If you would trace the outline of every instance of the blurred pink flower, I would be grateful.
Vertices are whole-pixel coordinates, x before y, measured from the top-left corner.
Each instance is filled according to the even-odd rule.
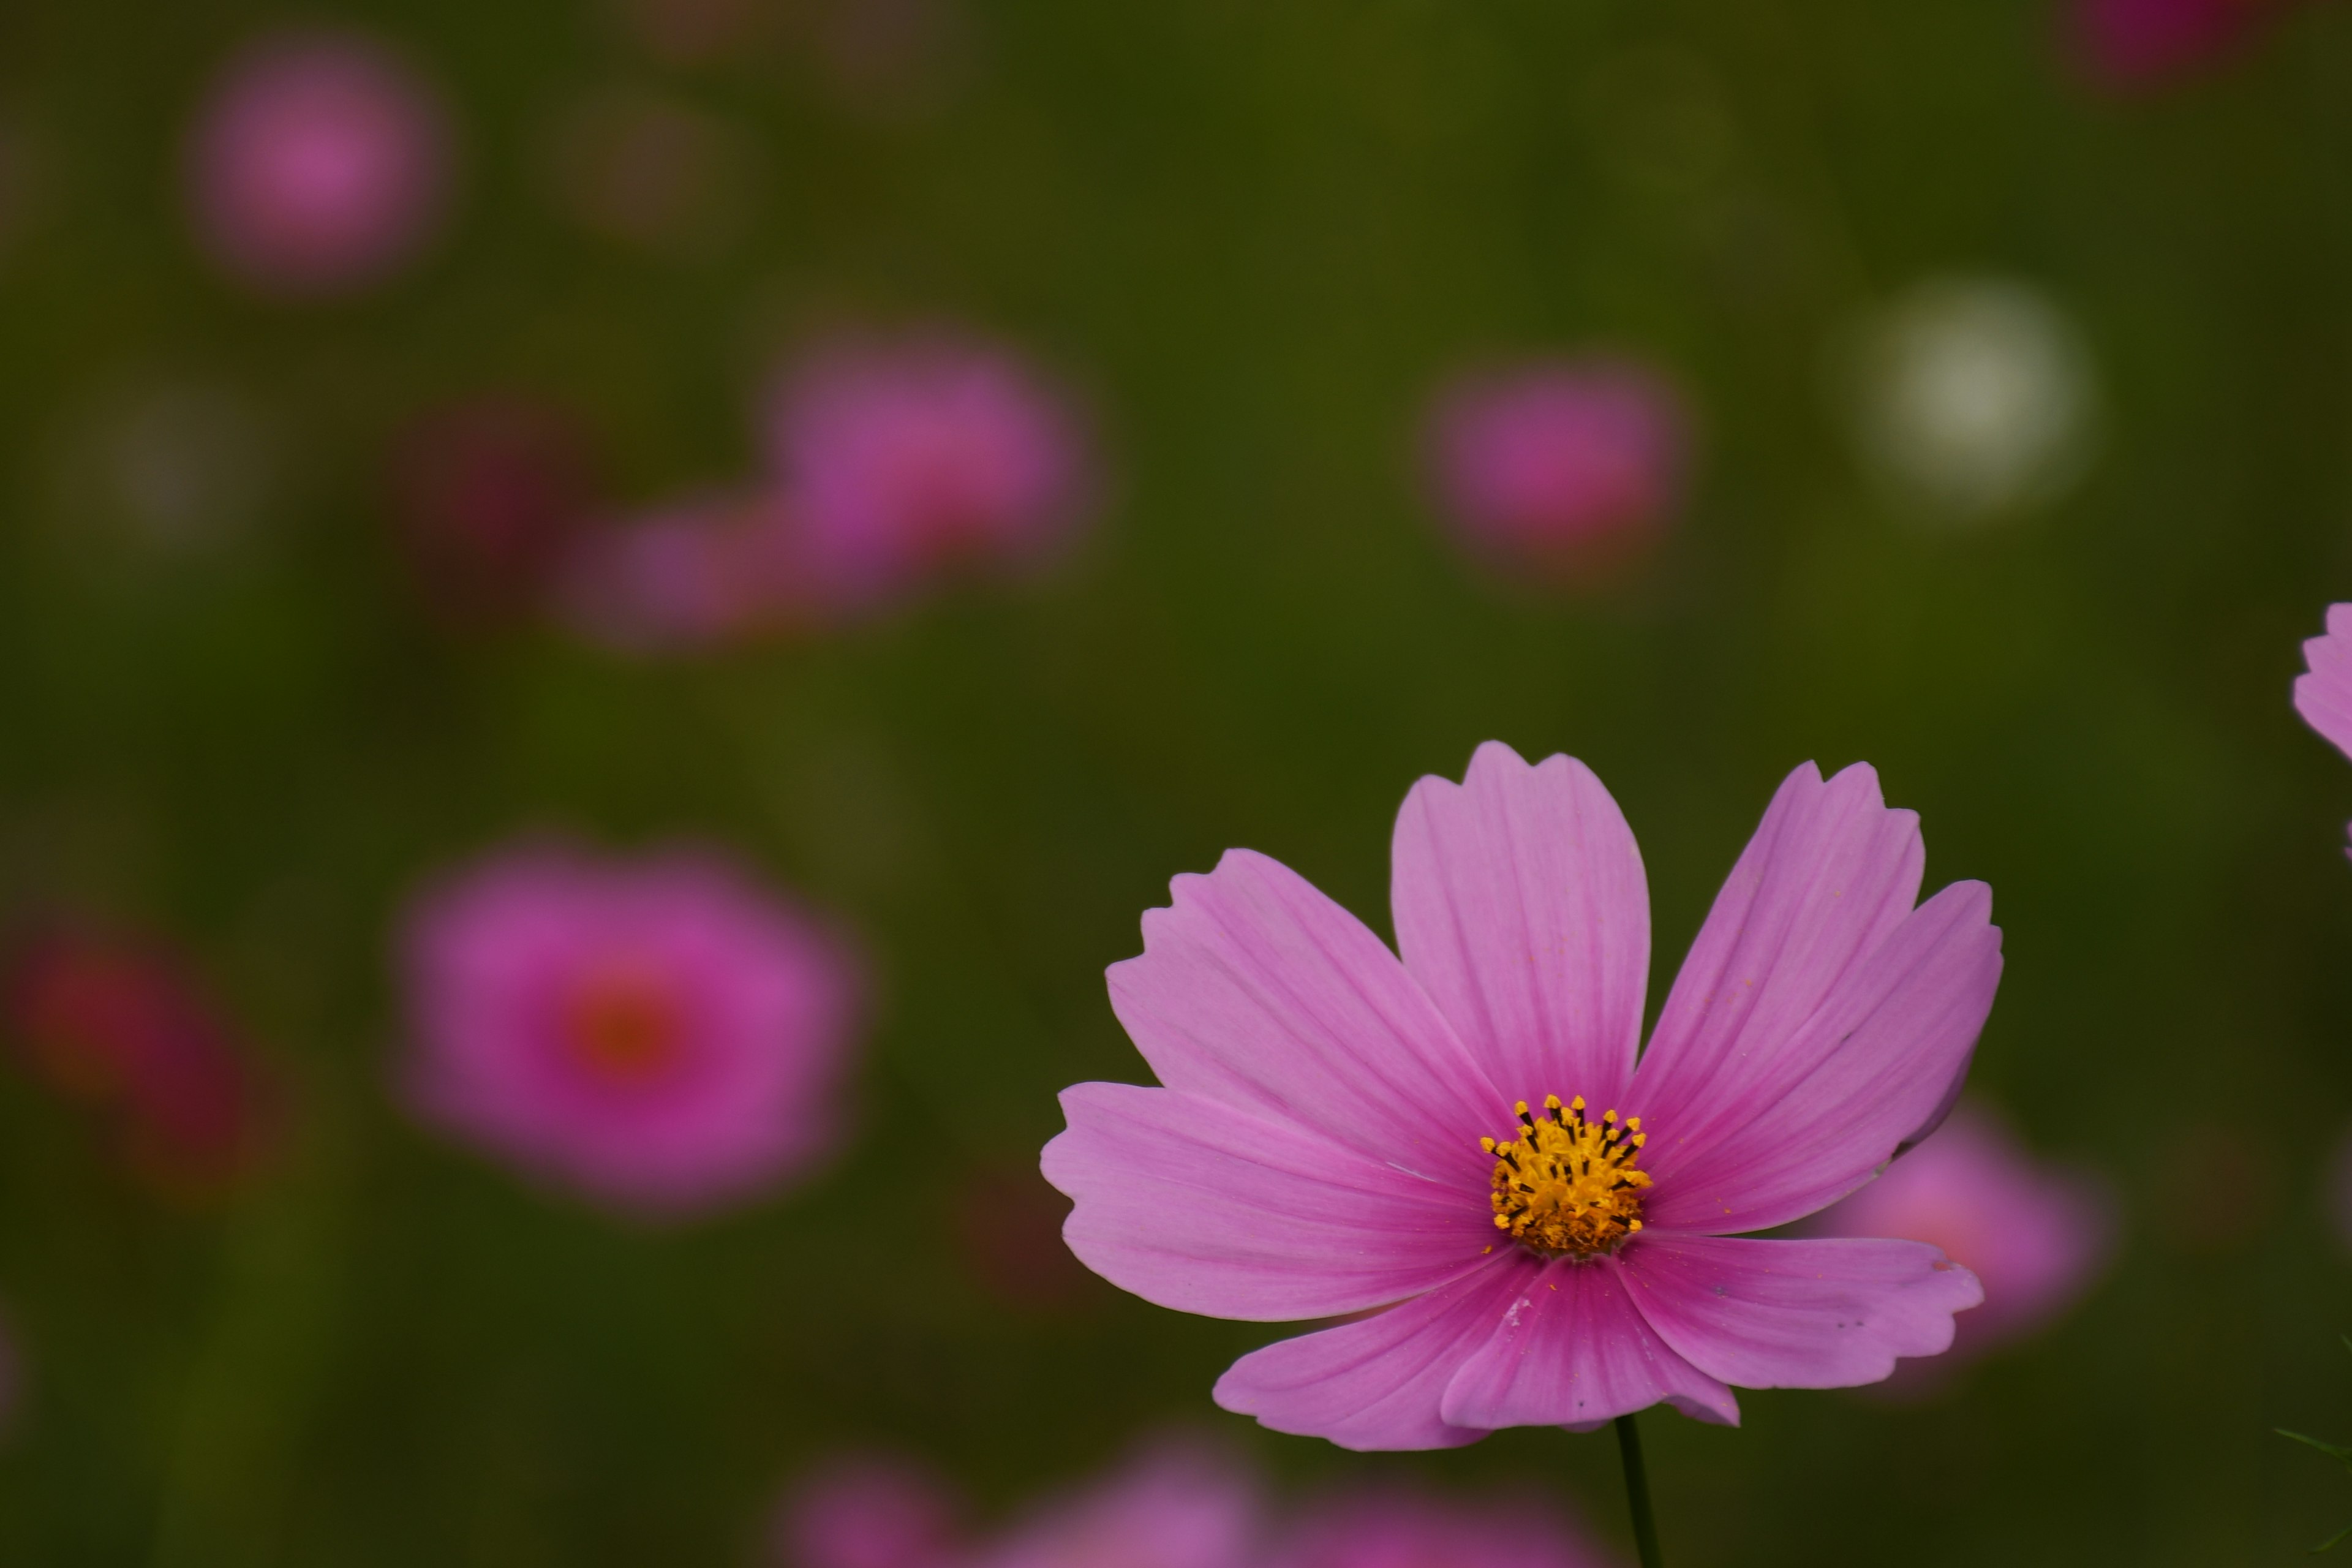
[[[513,612],[534,601],[594,505],[596,486],[589,438],[561,407],[523,395],[487,395],[439,408],[414,424],[396,446],[393,479],[402,537],[435,606],[462,619]]]
[[[1983,1304],[1958,1316],[1954,1348],[1957,1356],[1975,1354],[2022,1337],[2057,1316],[2083,1294],[2103,1268],[2111,1247],[2113,1224],[2105,1194],[2097,1181],[2081,1173],[2039,1162],[2021,1147],[2007,1127],[1987,1110],[1963,1104],[1929,1139],[1894,1163],[1880,1177],[1805,1224],[1805,1234],[1821,1237],[1897,1238],[1928,1242],[1976,1274],[1984,1285]]]
[[[341,33],[290,33],[267,37],[237,57],[215,83],[188,146],[189,195],[201,238],[218,262],[240,279],[267,291],[304,296],[347,292],[381,280],[416,255],[437,226],[445,203],[450,142],[443,110],[434,93],[388,49],[364,36]]]
[[[1223,1451],[1181,1439],[1163,1439],[1149,1446],[1119,1469],[1087,1485],[1045,1500],[994,1541],[966,1555],[963,1568],[1250,1568],[1258,1553],[1263,1525],[1260,1493],[1255,1479]]]
[[[2151,89],[2169,85],[2224,58],[2286,8],[2291,0],[2074,0],[2069,23],[2073,51],[2087,73],[2096,81],[2116,90]]]
[[[858,606],[900,595],[950,567],[1018,570],[1049,558],[1073,536],[1092,500],[1091,467],[1078,420],[1066,396],[1011,351],[961,335],[938,332],[835,341],[789,368],[773,393],[767,426],[771,460],[792,498],[814,579],[841,606]]]
[[[778,1511],[772,1539],[772,1560],[782,1568],[949,1568],[962,1551],[957,1499],[933,1471],[912,1461],[888,1455],[845,1456],[817,1468],[796,1483]]]
[[[409,1081],[421,1113],[447,1130],[617,1208],[659,1217],[719,1205],[798,1175],[839,1143],[844,1131],[843,1080],[856,1040],[856,967],[840,942],[803,912],[757,887],[730,861],[682,850],[613,860],[545,845],[505,850],[426,890],[407,919],[405,953],[413,1031]]]
[[[1588,358],[1538,362],[1460,379],[1440,395],[1430,418],[1425,446],[1432,486],[1442,511],[1473,549],[1509,569],[1534,568],[1549,575],[1574,579],[1635,555],[1672,521],[1682,487],[1688,425],[1680,401],[1666,380],[1647,367],[1617,359]]]
[[[797,623],[818,614],[802,563],[805,545],[782,499],[772,492],[694,499],[588,531],[578,541],[557,584],[557,604],[562,618],[584,637],[618,651],[649,655],[704,650]]]
[[[6,976],[5,1013],[27,1065],[50,1089],[112,1113],[123,1156],[134,1173],[177,1196],[208,1196],[244,1173],[259,1152],[267,1117],[241,1034],[191,974],[179,956],[148,938],[62,922],[31,936],[13,953]]]
[[[1527,1496],[1503,1495],[1467,1499],[1440,1496],[1409,1486],[1338,1493],[1307,1507],[1271,1557],[1266,1568],[1459,1568],[1465,1564],[1509,1562],[1516,1568],[1604,1568],[1614,1561],[1557,1508]]]
[[[1956,882],[1918,904],[1925,857],[1915,814],[1885,808],[1874,773],[1859,763],[1825,781],[1810,763],[1785,779],[1710,912],[1638,1058],[1651,939],[1642,858],[1621,811],[1591,770],[1563,755],[1533,765],[1495,742],[1478,748],[1464,784],[1425,777],[1410,793],[1394,829],[1391,897],[1398,951],[1277,861],[1236,849],[1143,918],[1144,952],[1108,971],[1112,1007],[1162,1087],[1087,1082],[1062,1094],[1068,1127],[1045,1149],[1045,1176],[1076,1202],[1065,1236],[1080,1259],[1118,1286],[1171,1309],[1257,1322],[1367,1314],[1250,1352],[1222,1376],[1216,1401],[1272,1428],[1370,1450],[1456,1447],[1516,1425],[1591,1427],[1663,1401],[1702,1420],[1737,1423],[1732,1387],[1840,1387],[1883,1380],[1899,1358],[1941,1352],[1979,1287],[1933,1247],[1905,1240],[1755,1238],[1843,1197],[1937,1123],[1956,1097],[1998,985],[2002,958],[1984,884]]]

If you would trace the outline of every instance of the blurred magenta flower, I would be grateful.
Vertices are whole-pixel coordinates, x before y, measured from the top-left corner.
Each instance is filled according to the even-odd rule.
[[[771,460],[792,499],[814,581],[843,608],[894,598],[951,568],[1019,571],[1048,560],[1068,542],[1087,513],[1096,488],[1079,419],[1066,396],[1011,350],[958,332],[932,331],[835,340],[788,367],[773,392],[767,426]]]
[[[1593,1426],[1663,1401],[1703,1420],[1737,1422],[1730,1387],[1838,1387],[1885,1379],[1897,1359],[1947,1349],[1955,1312],[1979,1304],[1979,1282],[1931,1246],[1903,1240],[1748,1238],[1816,1212],[1863,1184],[1900,1148],[1930,1131],[1957,1096],[2001,970],[1984,885],[1956,882],[1915,910],[1925,858],[1915,814],[1887,809],[1866,764],[1825,782],[1810,763],[1784,782],[1696,941],[1636,1068],[1650,946],[1642,859],[1618,807],[1589,769],[1562,755],[1533,767],[1493,742],[1478,749],[1464,784],[1426,777],[1408,795],[1394,833],[1391,893],[1402,962],[1367,927],[1275,860],[1231,850],[1211,875],[1177,878],[1171,907],[1145,915],[1143,954],[1108,971],[1114,1010],[1164,1089],[1089,1082],[1062,1095],[1068,1127],[1044,1152],[1046,1177],[1076,1202],[1065,1236],[1079,1258],[1120,1287],[1172,1309],[1257,1321],[1375,1313],[1244,1355],[1216,1384],[1217,1402],[1272,1427],[1365,1449],[1454,1447],[1511,1425]]]
[[[1570,580],[1609,568],[1637,553],[1671,522],[1680,499],[1689,431],[1681,402],[1662,374],[1629,361],[1597,357],[1538,362],[1463,378],[1441,393],[1430,418],[1424,443],[1432,489],[1442,511],[1472,549],[1505,568]]]
[[[2093,1177],[2036,1161],[1997,1118],[1983,1109],[1962,1105],[1934,1135],[1895,1162],[1876,1180],[1806,1223],[1805,1234],[1820,1237],[1902,1238],[1929,1243],[1979,1277],[1984,1302],[1958,1319],[1955,1352],[1976,1354],[2026,1335],[2064,1311],[2095,1279],[2110,1251],[2113,1226],[2105,1193]]]
[[[297,31],[266,37],[235,58],[211,89],[188,148],[189,195],[200,237],[216,261],[247,284],[281,295],[323,295],[352,291],[381,280],[412,259],[436,229],[446,198],[450,140],[440,100],[411,69],[383,45],[360,34]]]
[[[2074,54],[2092,79],[2115,90],[2146,90],[2170,85],[2227,57],[2259,28],[2284,11],[2291,0],[2074,0],[2068,24]]]
[[[1464,1564],[1507,1562],[1527,1568],[1604,1568],[1614,1561],[1558,1509],[1530,1497],[1507,1494],[1469,1498],[1439,1496],[1407,1485],[1332,1494],[1304,1509],[1269,1560],[1267,1568],[1460,1568]]]
[[[1251,1568],[1259,1552],[1263,1525],[1261,1496],[1255,1479],[1223,1451],[1181,1438],[1164,1438],[1150,1444],[1119,1469],[1082,1488],[1045,1500],[995,1540],[966,1554],[963,1568]]]
[[[557,586],[557,605],[564,620],[587,639],[623,652],[650,655],[707,650],[818,616],[817,594],[802,564],[806,546],[791,510],[778,494],[756,492],[693,499],[588,531],[577,542]]]
[[[806,913],[761,889],[729,860],[679,850],[630,858],[601,858],[553,845],[504,850],[429,889],[411,910],[404,936],[414,1045],[407,1072],[415,1105],[439,1126],[614,1207],[650,1216],[679,1215],[743,1198],[799,1174],[837,1145],[844,1131],[843,1081],[856,1041],[857,967],[840,941]]]
[[[248,1064],[249,1048],[242,1035],[174,952],[151,938],[62,921],[37,931],[16,947],[8,965],[5,995],[7,1023],[31,1071],[54,1090],[110,1112],[123,1157],[133,1173],[173,1196],[210,1196],[246,1172],[260,1152],[268,1119],[261,1089]]]
[[[2303,643],[2308,672],[2297,678],[2294,689],[2294,702],[2298,712],[2313,729],[2344,752],[2352,757],[2352,603],[2331,605],[2326,614],[2325,634]]]
[[[963,1551],[957,1499],[934,1472],[912,1461],[886,1454],[846,1455],[818,1467],[794,1485],[778,1511],[772,1539],[772,1560],[784,1568],[950,1568]]]
[[[405,432],[394,450],[393,479],[402,538],[434,606],[462,620],[512,613],[534,602],[596,505],[596,481],[590,439],[572,416],[557,405],[528,395],[490,393],[430,411]]]

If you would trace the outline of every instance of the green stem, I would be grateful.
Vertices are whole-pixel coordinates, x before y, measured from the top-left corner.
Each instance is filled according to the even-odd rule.
[[[1633,1532],[1641,1568],[1664,1568],[1638,1430],[1633,1415],[1617,1416],[1613,1424],[1619,1440]]]

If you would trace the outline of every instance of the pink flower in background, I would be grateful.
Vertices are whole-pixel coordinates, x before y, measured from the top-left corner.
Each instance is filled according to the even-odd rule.
[[[796,622],[815,613],[800,563],[805,545],[780,497],[757,493],[688,500],[584,534],[565,566],[557,590],[558,608],[568,624],[591,640],[623,652],[657,654],[709,649]]]
[[[2023,1336],[2057,1316],[2086,1289],[2107,1260],[2113,1228],[2107,1204],[2098,1183],[2083,1173],[2042,1163],[2019,1145],[2011,1131],[1989,1111],[1962,1105],[1933,1136],[1896,1162],[1877,1180],[1806,1223],[1806,1234],[1822,1237],[1903,1238],[1930,1243],[1977,1275],[1984,1286],[1984,1303],[1958,1317],[1955,1351],[1974,1354]]]
[[[1424,778],[1408,796],[1394,834],[1391,894],[1402,961],[1363,924],[1271,858],[1235,849],[1210,875],[1178,878],[1171,907],[1144,917],[1144,953],[1109,970],[1113,1007],[1163,1088],[1082,1083],[1061,1097],[1069,1127],[1045,1150],[1046,1177],[1076,1202],[1065,1236],[1081,1260],[1119,1286],[1167,1308],[1255,1321],[1375,1314],[1246,1354],[1216,1384],[1217,1402],[1272,1427],[1365,1449],[1454,1447],[1511,1425],[1591,1426],[1663,1400],[1704,1420],[1737,1422],[1731,1388],[1864,1384],[1951,1343],[1953,1313],[1979,1304],[1979,1282],[1930,1245],[1901,1240],[1746,1238],[1814,1213],[1861,1186],[1902,1147],[1930,1132],[1958,1092],[2002,963],[1984,885],[1957,882],[1915,910],[1925,858],[1915,815],[1885,807],[1874,772],[1858,764],[1825,783],[1810,763],[1785,781],[1703,926],[1636,1068],[1651,939],[1642,859],[1618,807],[1587,768],[1560,755],[1532,768],[1505,745],[1480,747],[1463,785]]]
[[[1254,1478],[1217,1450],[1181,1440],[1163,1440],[1146,1448],[1118,1470],[1081,1489],[1045,1500],[997,1539],[966,1555],[963,1568],[1249,1568],[1255,1555],[1263,1525],[1259,1490]]]
[[[201,238],[219,263],[248,283],[273,292],[310,295],[349,291],[382,280],[416,255],[436,226],[445,204],[449,142],[443,110],[433,92],[388,50],[364,37],[335,33],[282,35],[266,39],[237,58],[215,85],[193,134],[188,162],[189,194]]]
[[[912,1461],[884,1455],[858,1455],[841,1458],[815,1468],[794,1486],[777,1514],[770,1557],[783,1568],[950,1568],[962,1552],[956,1498],[931,1470]]]
[[[504,851],[429,889],[410,913],[404,942],[414,1039],[408,1080],[422,1113],[447,1130],[614,1206],[653,1215],[684,1213],[749,1196],[801,1173],[837,1145],[844,1131],[843,1081],[855,1043],[856,966],[839,942],[806,914],[759,888],[730,862],[685,851],[610,860],[545,845]]]
[[[125,1159],[134,1173],[172,1193],[199,1197],[216,1191],[247,1170],[260,1151],[267,1117],[244,1037],[173,952],[145,937],[61,922],[27,939],[12,956],[6,977],[5,1013],[28,1067],[55,1091],[101,1107],[112,1115]]]
[[[1462,1568],[1465,1564],[1513,1563],[1516,1568],[1604,1568],[1614,1561],[1557,1509],[1528,1497],[1507,1495],[1468,1499],[1441,1497],[1414,1488],[1391,1486],[1334,1495],[1307,1508],[1271,1558],[1267,1568]]]
[[[1087,513],[1094,488],[1080,424],[1066,397],[1013,353],[975,339],[935,333],[838,341],[804,357],[778,382],[767,424],[771,459],[792,499],[814,577],[844,606],[863,605],[903,593],[950,567],[1019,571],[1049,558],[1068,542]]]
[[[403,541],[435,605],[462,619],[513,612],[534,601],[595,505],[596,484],[590,440],[575,421],[561,407],[523,395],[487,395],[434,410],[413,426],[398,443],[392,474]]]
[[[2093,79],[2116,90],[2147,89],[2168,85],[2221,59],[2286,8],[2291,0],[2074,0],[2069,23],[2074,54]]]
[[[1463,379],[1439,397],[1425,440],[1431,480],[1441,510],[1473,548],[1504,564],[1574,577],[1633,554],[1670,523],[1680,496],[1688,428],[1680,401],[1662,376],[1638,364],[1598,358],[1539,363]]]

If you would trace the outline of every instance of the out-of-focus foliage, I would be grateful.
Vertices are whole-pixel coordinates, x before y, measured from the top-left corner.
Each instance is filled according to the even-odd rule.
[[[1033,1163],[1067,1082],[1143,1075],[1100,989],[1170,877],[1243,844],[1279,856],[1384,930],[1388,824],[1408,784],[1491,738],[1586,758],[1620,797],[1649,859],[1661,984],[1781,775],[1867,758],[1925,822],[1932,881],[1990,880],[2010,968],[1974,1076],[2033,1149],[2103,1170],[2117,1205],[2116,1261],[2073,1315],[1908,1405],[1799,1392],[1745,1396],[1745,1431],[1645,1420],[1661,1516],[1677,1563],[2257,1563],[2305,1547],[2341,1521],[2334,1476],[2268,1433],[2336,1428],[2352,1272],[2326,1226],[2321,1167],[2352,1110],[2352,773],[2287,708],[2298,645],[2352,580],[2352,9],[2287,7],[2207,69],[2126,98],[2080,78],[2042,0],[1296,0],[349,4],[332,17],[387,40],[449,116],[447,205],[405,269],[349,298],[285,299],[218,271],[191,224],[184,143],[205,91],[278,7],[39,0],[0,15],[0,860],[11,915],[65,911],[170,938],[250,1043],[275,1110],[267,1156],[225,1193],[162,1199],[37,1076],[0,1080],[0,1300],[25,1371],[0,1472],[0,1559],[47,1565],[745,1563],[789,1477],[848,1445],[918,1452],[993,1510],[1082,1474],[1171,1417],[1223,1427],[1291,1483],[1557,1484],[1613,1528],[1617,1470],[1605,1438],[1518,1431],[1454,1454],[1371,1459],[1258,1432],[1209,1405],[1214,1373],[1270,1331],[1162,1313],[1075,1271]],[[681,837],[715,842],[856,929],[875,972],[856,1137],[827,1173],[706,1223],[651,1230],[547,1194],[404,1116],[391,1082],[404,1022],[390,951],[400,907],[427,872],[541,827],[625,848]],[[440,412],[507,398],[581,433],[600,505],[617,513],[736,484],[759,463],[758,398],[777,360],[835,331],[940,321],[1018,342],[1086,400],[1103,454],[1099,519],[1047,574],[947,587],[856,624],[673,659],[625,658],[446,583],[449,552],[415,548],[408,439]],[[1449,375],[1522,355],[1627,352],[1665,369],[1694,413],[1683,514],[1635,574],[1565,597],[1465,563],[1422,495],[1416,423]],[[1918,528],[1855,449],[1843,345],[1924,279],[2021,279],[2078,333],[2101,399],[2100,439],[2069,485],[1975,526]]]

